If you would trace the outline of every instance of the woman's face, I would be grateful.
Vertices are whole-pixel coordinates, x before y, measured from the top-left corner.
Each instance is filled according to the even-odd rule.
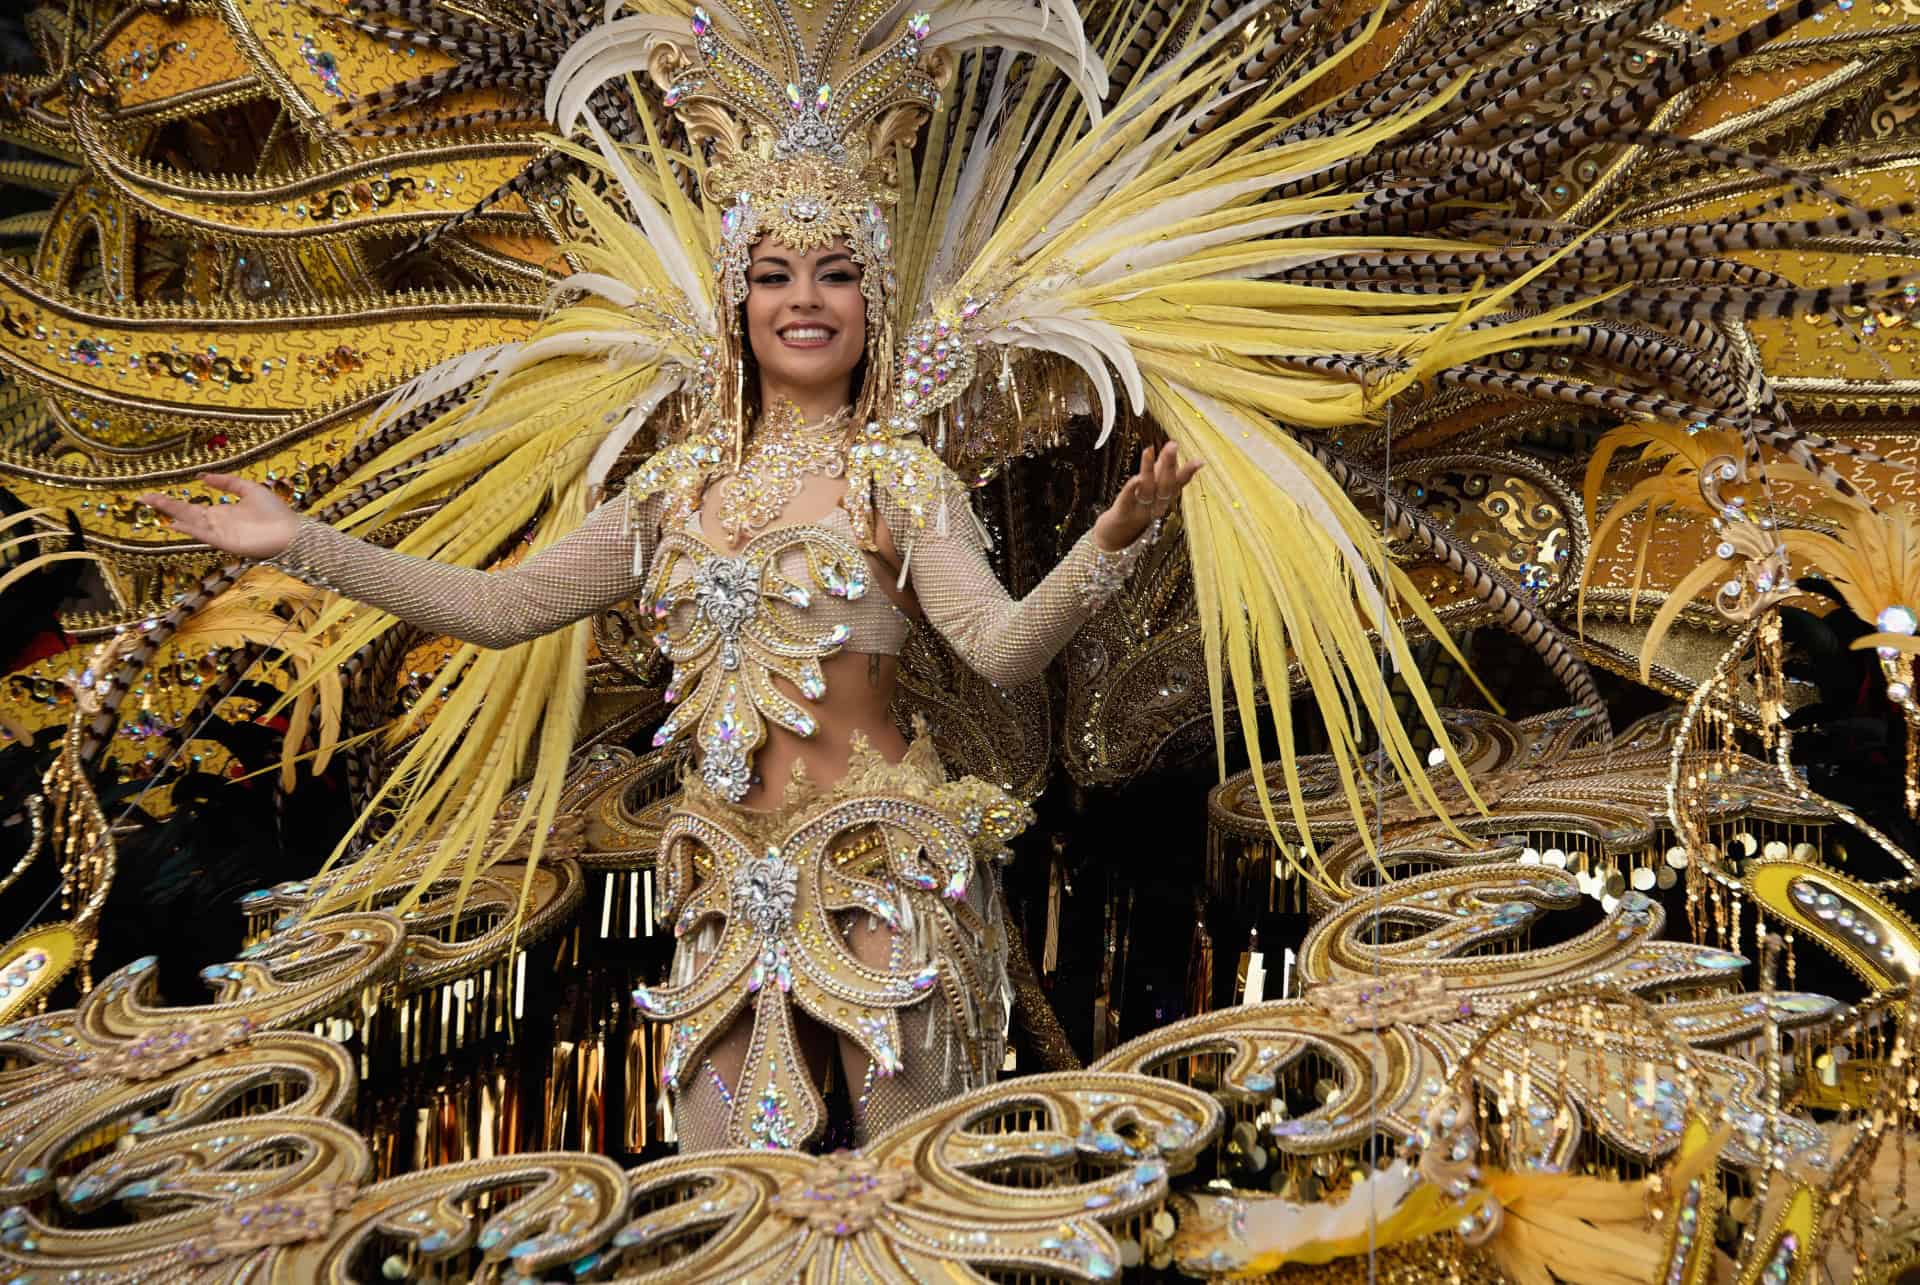
[[[841,239],[803,254],[767,238],[752,246],[747,275],[749,288],[744,307],[749,341],[767,391],[780,395],[832,392],[849,381],[864,352],[866,309],[860,286],[862,271]]]

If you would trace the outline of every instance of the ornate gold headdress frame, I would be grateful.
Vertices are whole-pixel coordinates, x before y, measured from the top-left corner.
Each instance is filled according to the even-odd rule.
[[[722,233],[716,258],[722,372],[730,361],[735,379],[723,381],[713,431],[731,427],[736,451],[745,428],[744,346],[739,317],[752,245],[766,237],[804,253],[843,237],[860,268],[866,308],[866,371],[854,423],[884,418],[893,403],[894,310],[898,291],[887,212],[897,199],[894,148],[912,140],[940,100],[940,86],[952,69],[943,54],[922,51],[932,20],[925,12],[897,19],[889,32],[877,28],[896,7],[870,0],[837,0],[829,4],[795,4],[785,0],[713,0],[724,25],[703,6],[693,9],[691,46],[665,41],[655,47],[648,69],[696,146],[710,146],[712,161],[704,180],[705,196],[722,210]]]

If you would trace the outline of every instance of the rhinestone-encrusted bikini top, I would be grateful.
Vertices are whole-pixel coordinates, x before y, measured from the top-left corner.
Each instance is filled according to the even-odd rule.
[[[808,702],[821,699],[827,690],[820,661],[844,649],[871,654],[898,655],[909,629],[909,619],[879,591],[870,596],[868,560],[846,532],[828,521],[772,528],[735,550],[714,549],[691,524],[664,531],[649,569],[648,596],[657,625],[655,644],[674,664],[666,698],[678,707],[656,732],[652,744],[663,747],[691,733],[701,752],[701,778],[717,795],[737,803],[752,785],[752,757],[767,739],[769,722],[805,738],[817,731],[816,719],[775,685],[774,675],[786,679]]]

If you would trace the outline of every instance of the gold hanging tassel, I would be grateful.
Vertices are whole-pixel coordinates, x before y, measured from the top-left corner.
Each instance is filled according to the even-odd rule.
[[[1042,978],[1051,978],[1057,970],[1059,961],[1060,923],[1066,886],[1065,835],[1055,833],[1051,840],[1051,855],[1048,880],[1046,923],[1040,969]]]
[[[648,1083],[648,1101],[658,1113],[656,1132],[657,1140],[665,1144],[678,1143],[669,1095],[664,1092],[653,1092],[654,1082],[651,1078]],[[652,1062],[655,1067],[663,1065],[672,1030],[668,1023],[649,1023],[648,1028],[654,1042]]]
[[[476,1090],[477,1096],[475,1130],[476,1136],[475,1159],[487,1159],[498,1153],[499,1133],[501,1128],[500,1075],[494,1068],[483,1066],[476,1076]]]
[[[1204,906],[1195,905],[1195,927],[1190,949],[1188,980],[1187,1010],[1189,1017],[1210,1011],[1214,971],[1214,948],[1204,915]]]
[[[1259,946],[1257,928],[1250,930],[1248,948],[1241,953],[1236,967],[1235,1004],[1259,1003],[1264,999],[1265,979],[1264,955]]]
[[[545,1126],[543,1147],[547,1150],[565,1150],[571,1115],[573,1078],[572,1065],[576,1047],[572,1041],[559,1041],[553,1046],[547,1081],[543,1119]]]
[[[627,1151],[640,1152],[647,1146],[651,1135],[650,1107],[653,1096],[648,1054],[648,1026],[641,1021],[629,1027],[626,1039],[624,1080],[625,1087],[623,1144]]]
[[[497,1152],[510,1155],[526,1149],[522,1128],[521,1081],[518,1075],[502,1068],[496,1082],[498,1090],[500,1128]]]
[[[579,1149],[596,1153],[604,1150],[605,1134],[605,1108],[604,1081],[605,1050],[604,1027],[598,1029],[591,1039],[582,1043],[576,1063],[575,1101],[579,1124]]]

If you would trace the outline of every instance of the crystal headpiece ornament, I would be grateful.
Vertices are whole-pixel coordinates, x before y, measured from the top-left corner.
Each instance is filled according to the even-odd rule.
[[[894,145],[910,141],[939,103],[941,73],[922,50],[933,25],[930,12],[897,17],[889,30],[874,26],[885,10],[873,0],[843,0],[826,6],[738,0],[721,10],[737,20],[737,28],[718,23],[704,6],[693,9],[691,57],[663,55],[649,67],[695,143],[710,143],[713,157],[705,179],[706,196],[723,211],[718,261],[720,298],[736,307],[746,294],[745,270],[751,245],[766,236],[804,253],[843,237],[863,269],[871,332],[895,293],[887,212],[895,200]]]
[[[658,43],[648,68],[695,145],[711,147],[704,194],[722,213],[714,264],[723,354],[742,373],[746,348],[739,317],[753,244],[767,238],[804,254],[842,238],[862,271],[861,288],[866,305],[866,353],[855,418],[864,423],[892,404],[893,314],[897,289],[887,212],[896,198],[892,159],[895,143],[911,140],[940,102],[939,77],[921,58],[932,17],[924,11],[896,19],[885,32],[874,26],[885,10],[873,0],[839,0],[830,4],[791,4],[784,0],[733,0],[713,7],[728,20],[719,22],[706,7],[694,7],[690,21],[691,44]],[[730,422],[736,451],[744,437],[750,391],[741,373],[712,429]]]
[[[587,95],[613,77],[644,68],[696,148],[709,149],[703,193],[720,220],[714,251],[716,317],[721,377],[715,427],[733,420],[737,444],[745,415],[744,346],[739,317],[752,245],[767,237],[804,253],[843,237],[863,273],[868,354],[855,423],[884,416],[893,403],[893,332],[897,290],[888,217],[897,197],[896,148],[910,144],[941,103],[941,87],[952,75],[953,57],[965,48],[993,46],[1042,58],[1064,69],[1097,119],[1107,84],[1105,69],[1088,45],[1072,0],[983,5],[975,0],[925,0],[925,10],[879,0],[707,0],[687,13],[671,0],[627,0],[635,14],[612,21],[577,42],[556,69],[548,90],[548,115],[564,130],[584,120]]]

